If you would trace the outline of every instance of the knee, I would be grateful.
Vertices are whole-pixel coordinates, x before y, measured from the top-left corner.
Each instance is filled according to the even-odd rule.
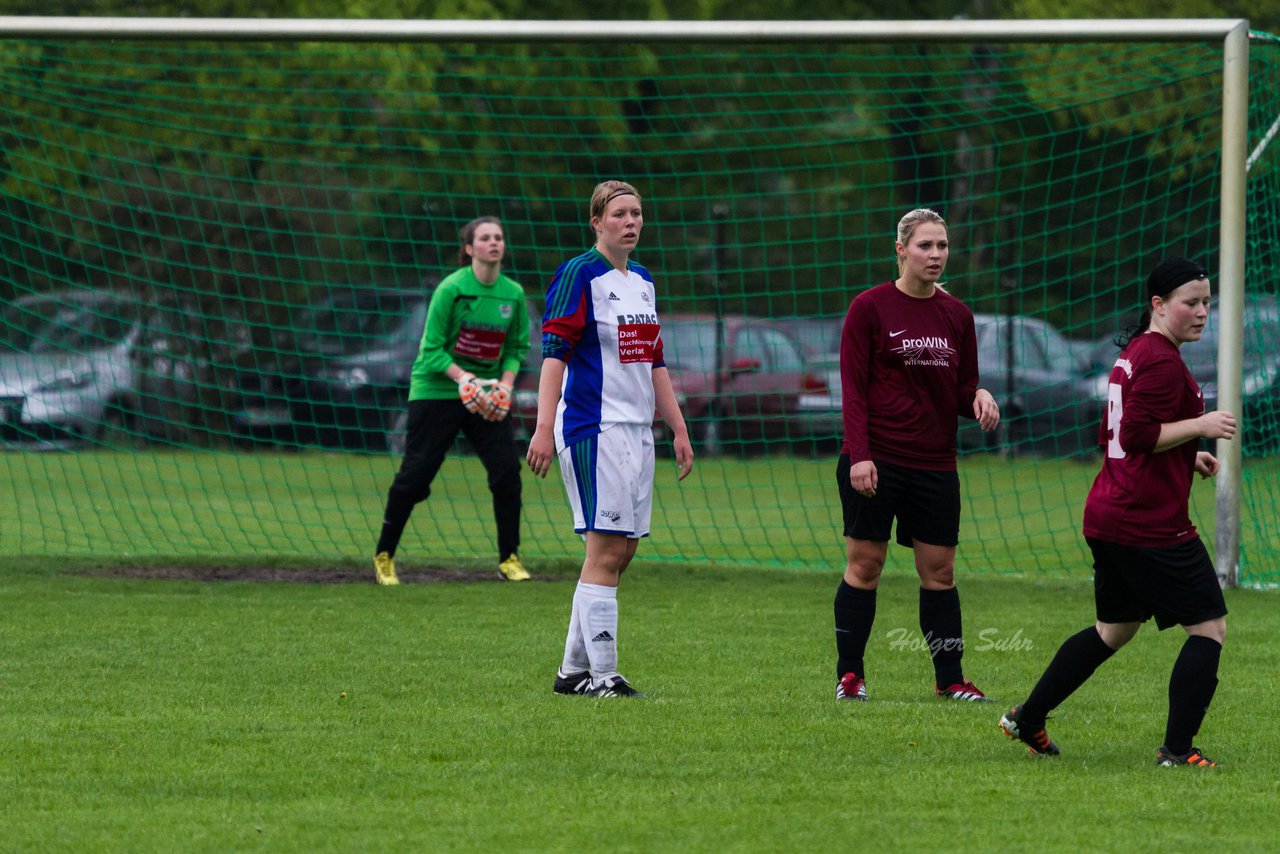
[[[1225,641],[1226,627],[1225,618],[1219,618],[1192,626],[1185,627],[1188,635],[1193,635],[1206,637],[1215,641],[1220,645],[1223,645]]]
[[[1136,634],[1142,623],[1110,623],[1096,622],[1095,628],[1103,643],[1113,650],[1118,650],[1130,641]]]
[[[620,577],[627,569],[631,561],[631,556],[624,550],[618,551],[610,551],[605,553],[601,556],[603,563],[611,572]]]
[[[866,589],[874,588],[877,584],[883,570],[883,563],[870,558],[852,558],[847,562],[844,579],[851,586]]]
[[[409,477],[402,477],[398,475],[394,480],[389,490],[389,498],[393,500],[405,501],[416,504],[426,500],[430,494],[430,484],[428,480]]]
[[[921,586],[926,589],[935,590],[947,590],[955,587],[955,577],[954,564],[936,567],[920,567],[919,575],[921,579]]]

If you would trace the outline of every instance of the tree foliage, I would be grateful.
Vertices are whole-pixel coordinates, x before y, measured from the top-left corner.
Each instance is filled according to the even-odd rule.
[[[419,281],[450,263],[458,221],[495,210],[515,224],[516,271],[544,280],[569,248],[585,244],[585,190],[598,178],[625,176],[643,184],[655,207],[650,245],[660,251],[670,293],[702,293],[714,271],[744,308],[790,293],[786,310],[833,309],[846,292],[823,286],[823,272],[862,257],[849,276],[871,279],[889,267],[893,210],[935,204],[964,230],[966,252],[956,264],[980,298],[1001,299],[1015,283],[1033,282],[1027,305],[1092,306],[1059,299],[1097,241],[1091,230],[1118,228],[1155,193],[1141,176],[1175,166],[1176,197],[1200,213],[1216,164],[1195,155],[1216,131],[1212,113],[1187,114],[1186,103],[1212,100],[1216,77],[1202,72],[1204,54],[1169,45],[1119,49],[1082,46],[859,49],[831,45],[804,57],[785,45],[611,44],[573,48],[552,44],[253,44],[23,41],[0,53],[1,187],[12,226],[3,238],[6,286],[42,289],[79,281],[228,294],[261,293],[269,304],[287,304],[316,282]],[[779,7],[754,0],[652,0],[641,7],[595,7],[571,0],[470,0],[363,2],[356,0],[226,0],[200,9],[204,16],[526,19],[645,18],[662,20],[882,18],[974,16],[1051,17],[1146,14],[1135,2],[1010,0],[989,11],[982,2],[871,2],[847,9],[801,0]],[[9,13],[184,16],[189,8],[174,3],[6,4]],[[1091,177],[1103,202],[1086,225],[1078,201],[1055,190],[1062,168]],[[1165,13],[1200,17],[1239,13],[1230,3],[1177,0]],[[1197,228],[1182,211],[1169,215],[1162,239],[1175,239]],[[1017,235],[1066,235],[1032,256]],[[1142,262],[1137,252],[1119,260],[1121,278]],[[731,207],[731,230],[723,233],[717,209]]]

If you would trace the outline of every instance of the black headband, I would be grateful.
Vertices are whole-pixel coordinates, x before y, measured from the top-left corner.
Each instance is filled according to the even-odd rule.
[[[608,205],[611,201],[620,196],[625,195],[634,195],[639,196],[634,189],[615,189],[604,201],[602,205],[602,209]]]
[[[1164,260],[1154,268],[1147,281],[1148,297],[1155,296],[1165,297],[1180,286],[1188,282],[1209,277],[1204,265],[1178,256]]]

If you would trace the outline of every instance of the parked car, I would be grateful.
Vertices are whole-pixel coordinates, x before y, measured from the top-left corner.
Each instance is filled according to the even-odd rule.
[[[146,310],[140,334],[130,350],[130,361],[136,376],[129,406],[138,434],[151,440],[173,444],[207,446],[223,443],[228,433],[227,410],[233,407],[234,395],[228,393],[224,380],[237,366],[251,362],[254,355],[247,337],[247,324],[227,316],[224,309],[209,309],[192,296],[162,299]]]
[[[744,315],[724,316],[720,336],[715,316],[677,314],[663,317],[662,332],[666,364],[696,447],[705,453],[779,448],[812,450],[827,445],[836,446],[842,429],[838,395],[833,398],[826,378],[806,361],[800,343],[771,320]]]
[[[236,386],[240,399],[230,418],[232,431],[241,443],[285,442],[374,451],[403,450],[409,378],[422,336],[430,290],[406,290],[366,287],[345,289],[304,309],[275,339],[274,353],[258,353],[257,364],[239,371]]]
[[[1246,300],[1243,331],[1242,392],[1243,412],[1239,413],[1243,453],[1251,455],[1263,455],[1280,450],[1280,309],[1273,298],[1266,296],[1251,296]],[[1207,412],[1217,408],[1219,329],[1217,312],[1211,312],[1200,341],[1183,344],[1181,354],[1194,378],[1202,387]]]
[[[1071,456],[1086,454],[1096,449],[1099,422],[1106,397],[1105,383],[1100,387],[1095,373],[1088,370],[1071,344],[1054,326],[1040,319],[1019,315],[974,314],[981,385],[990,391],[1001,406],[1001,426],[993,433],[983,433],[974,420],[961,419],[957,445],[962,452],[979,450]]]
[[[0,438],[7,442],[59,442],[108,439],[131,432],[133,414],[128,404],[134,392],[136,378],[128,356],[141,331],[142,304],[130,296],[102,291],[68,291],[31,301],[35,312],[48,313],[44,325],[26,327],[18,344],[26,349],[0,352]]]
[[[1243,451],[1252,456],[1280,451],[1280,306],[1274,296],[1251,294],[1246,296],[1243,319],[1242,396],[1243,400],[1242,426]],[[1203,391],[1207,412],[1217,408],[1219,328],[1218,313],[1212,310],[1200,340],[1181,345],[1181,356]],[[1120,350],[1114,340],[1121,330],[1117,329],[1096,339],[1092,363],[1101,370],[1096,380],[1100,394],[1105,394],[1107,379]]]
[[[833,432],[832,441],[817,442],[817,447],[834,444],[837,448],[843,437],[843,426],[839,419],[842,408],[842,388],[840,366],[840,347],[847,310],[835,315],[817,315],[771,318],[772,322],[798,342],[802,350],[808,372],[820,378],[821,382],[814,384],[825,387],[802,396],[798,401],[800,411],[822,424],[822,429]]]
[[[836,446],[841,429],[838,397],[833,407],[827,382],[806,362],[799,342],[772,320],[742,315],[725,316],[723,323],[723,345],[717,357],[717,325],[714,315],[663,315],[662,326],[665,360],[695,447],[700,453],[741,452],[754,449]],[[518,438],[527,441],[536,420],[537,379],[541,371],[540,336],[541,307],[530,303],[532,349],[515,389],[515,414]],[[655,437],[662,443],[666,435],[665,426],[655,415]]]
[[[5,305],[0,313],[0,354],[29,352],[40,339],[39,333],[56,315],[62,302],[57,295],[37,294],[26,294]]]
[[[833,360],[838,363],[843,326],[847,311],[842,311],[836,315],[807,315],[771,317],[771,323],[798,342],[807,361],[811,363],[825,362]]]

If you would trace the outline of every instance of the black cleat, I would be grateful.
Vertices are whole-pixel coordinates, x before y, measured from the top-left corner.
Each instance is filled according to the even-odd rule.
[[[1028,731],[1022,726],[1020,721],[1022,705],[1013,707],[1000,718],[999,727],[1009,738],[1020,741],[1027,746],[1028,752],[1041,756],[1055,756],[1060,755],[1060,751],[1056,744],[1048,737],[1044,726],[1034,731]]]
[[[1193,746],[1186,754],[1172,754],[1166,746],[1160,746],[1157,755],[1156,764],[1161,767],[1185,766],[1217,768],[1217,763],[1202,754],[1199,749]]]
[[[554,693],[562,695],[591,695],[592,681],[589,671],[584,671],[567,674],[558,669],[553,689]]]
[[[645,695],[632,688],[625,678],[620,675],[616,675],[600,681],[590,692],[592,696],[603,698],[612,697],[635,698],[645,698]]]

